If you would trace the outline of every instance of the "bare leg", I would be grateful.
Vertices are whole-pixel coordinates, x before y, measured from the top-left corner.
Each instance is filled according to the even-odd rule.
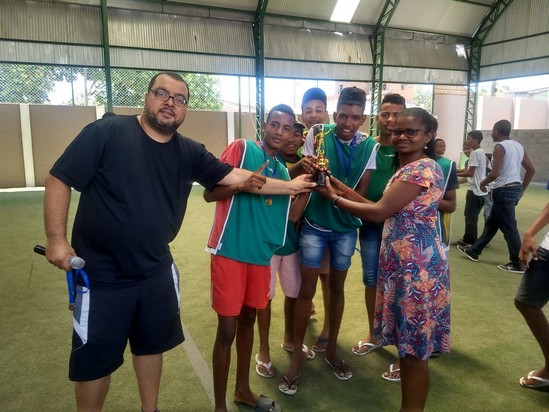
[[[374,340],[373,337],[374,326],[375,312],[376,298],[377,288],[365,288],[365,299],[368,318],[369,330],[369,342],[379,343],[379,340]]]
[[[341,360],[337,357],[336,352],[337,340],[341,324],[345,301],[344,296],[344,285],[347,274],[347,270],[341,270],[331,269],[329,280],[330,288],[330,308],[329,312],[330,322],[330,331],[328,339],[328,344],[325,355],[325,358],[332,362],[338,362]]]
[[[293,298],[285,297],[284,305],[285,327],[283,343],[284,346],[293,346],[294,338],[294,320],[296,303],[297,299]]]
[[[238,318],[236,336],[237,366],[234,398],[254,406],[259,396],[254,394],[250,389],[249,380],[249,374],[251,357],[253,345],[255,317],[256,317],[256,309],[244,305]]]
[[[366,287],[364,296],[365,298],[365,305],[368,318],[369,331],[367,336],[361,340],[362,347],[359,347],[358,341],[353,348],[353,352],[357,353],[362,353],[371,350],[370,347],[363,345],[368,342],[375,344],[379,344],[379,339],[373,339],[375,308],[375,304],[376,298],[377,288],[370,288]]]
[[[78,412],[101,412],[105,399],[109,389],[111,375],[92,381],[83,381],[75,383],[75,389],[77,408]]]
[[[532,333],[536,339],[542,351],[544,358],[544,366],[536,371],[535,371],[534,375],[542,378],[549,379],[549,323],[542,309],[531,306],[515,300],[515,307],[521,312]],[[528,384],[535,384],[535,381],[526,379]]]
[[[301,287],[295,304],[294,325],[294,348],[301,348],[303,344],[304,336],[309,322],[311,302],[316,290],[316,286],[318,279],[318,269],[308,267],[301,265]],[[291,381],[301,372],[303,357],[301,350],[294,350],[292,357],[292,361],[289,368],[284,375]]]
[[[264,363],[268,363],[271,361],[270,356],[269,333],[270,331],[271,315],[271,300],[265,309],[257,309],[257,318],[259,341],[259,348],[258,359]],[[263,371],[266,373],[269,371]]]
[[[133,355],[133,363],[134,369],[137,379],[142,407],[144,412],[154,412],[157,408],[161,375],[162,371],[163,358],[163,354],[154,354],[156,355],[137,356]]]
[[[329,318],[330,296],[329,273],[320,273],[319,276],[320,278],[323,297],[324,316],[323,323],[323,327],[318,337],[325,338],[325,339],[329,337],[330,320]]]
[[[421,412],[424,410],[428,394],[430,377],[429,370],[428,360],[422,360],[407,354],[404,358],[400,359],[402,400],[400,412]]]
[[[233,317],[218,315],[218,325],[215,343],[214,344],[212,360],[215,406],[215,411],[220,412],[227,412],[226,395],[228,376],[231,358],[231,347],[235,337],[236,333],[237,317]]]
[[[323,259],[319,270],[319,274],[320,278],[323,297],[324,316],[323,325],[322,329],[319,335],[319,338],[326,340],[329,336],[330,318],[329,320],[330,297],[330,287],[329,283],[330,265],[330,252],[327,248],[324,253]]]

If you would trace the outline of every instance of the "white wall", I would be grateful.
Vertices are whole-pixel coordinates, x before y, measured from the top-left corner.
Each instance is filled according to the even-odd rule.
[[[433,114],[438,118],[439,126],[437,137],[446,141],[446,151],[445,156],[455,161],[459,161],[459,155],[462,150],[464,133],[466,99],[464,95],[435,94],[433,109]]]

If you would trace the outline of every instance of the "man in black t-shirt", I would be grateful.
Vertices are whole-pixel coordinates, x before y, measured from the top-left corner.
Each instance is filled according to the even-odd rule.
[[[123,362],[124,349],[129,340],[142,404],[142,412],[156,411],[162,364],[162,353],[184,341],[179,312],[179,277],[168,246],[178,233],[184,216],[192,183],[197,181],[211,191],[216,184],[225,185],[251,181],[265,194],[294,194],[315,186],[302,177],[289,182],[264,177],[246,170],[236,169],[218,160],[201,145],[177,133],[177,129],[185,119],[189,95],[188,84],[176,73],[161,73],[151,78],[142,114],[137,116],[116,116],[100,120],[85,127],[54,165],[46,179],[45,203],[46,257],[52,264],[65,271],[69,270],[68,257],[78,255],[85,258],[90,290],[84,293],[83,285],[77,285],[69,376],[76,384],[76,401],[78,410],[101,411],[109,388],[110,376]],[[66,229],[71,187],[81,192],[72,235],[72,246],[66,239]]]

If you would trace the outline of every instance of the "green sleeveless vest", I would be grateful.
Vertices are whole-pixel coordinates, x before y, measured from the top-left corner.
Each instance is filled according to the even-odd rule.
[[[335,134],[335,124],[323,125],[325,148],[325,154],[329,161],[329,168],[332,174],[338,179],[344,182],[351,188],[355,188],[366,170],[366,166],[371,155],[377,144],[371,137],[353,146],[337,142]],[[318,193],[313,192],[304,214],[309,221],[338,233],[347,233],[356,229],[361,226],[361,220],[347,212],[343,210],[334,208],[331,202]],[[338,153],[338,149],[336,145],[340,146],[343,162],[341,162]],[[349,163],[351,152],[353,153],[350,166]]]

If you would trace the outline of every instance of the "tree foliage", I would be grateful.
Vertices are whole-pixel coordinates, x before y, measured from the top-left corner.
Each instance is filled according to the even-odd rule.
[[[156,72],[145,70],[121,69],[112,69],[111,75],[113,106],[120,106],[139,107],[143,105],[143,100],[150,80]],[[211,75],[197,74],[182,74],[189,86],[190,91],[189,110],[221,110],[222,106],[220,99],[219,82],[217,78]],[[96,104],[102,105],[106,105],[107,101],[105,76],[103,70],[99,69],[85,69],[82,74],[86,80],[86,95],[94,100]]]
[[[101,68],[43,66],[14,64],[0,64],[0,102],[45,104],[50,102],[48,96],[55,88],[56,82],[65,81],[71,83],[72,97],[67,103],[90,106],[95,105],[107,106],[107,98],[105,70]],[[111,75],[113,106],[141,107],[149,82],[156,71],[129,69],[111,69]],[[222,104],[220,100],[219,80],[216,76],[201,74],[182,74],[190,88],[189,110],[222,110]],[[77,88],[77,83],[84,85]],[[76,94],[75,90],[82,90]]]
[[[7,103],[19,103],[38,104],[49,103],[48,94],[55,88],[55,82],[69,79],[70,73],[67,68],[61,67],[32,65],[12,64],[0,64],[0,102]]]
[[[432,113],[433,86],[425,86],[419,85],[415,87],[413,97],[413,103],[415,106],[420,107],[424,109],[430,113]]]

